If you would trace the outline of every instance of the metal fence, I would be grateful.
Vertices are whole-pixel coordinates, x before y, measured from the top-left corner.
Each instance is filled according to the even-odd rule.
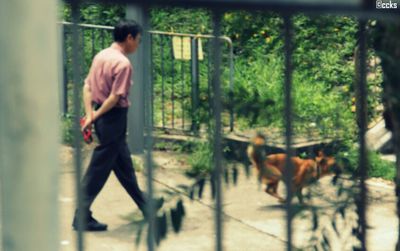
[[[198,132],[201,124],[207,123],[212,104],[211,95],[211,74],[212,48],[211,43],[212,35],[201,35],[154,31],[150,31],[151,51],[151,64],[152,94],[151,103],[153,124],[155,128],[178,130],[182,132]],[[90,65],[91,60],[99,50],[111,44],[112,40],[111,33],[114,27],[86,24],[79,24],[79,29],[82,57],[81,61],[82,69],[80,80],[81,84]],[[72,114],[72,71],[72,22],[62,22],[63,38],[63,80],[60,95],[62,115]],[[223,48],[224,64],[224,71],[228,76],[222,97],[226,105],[224,111],[226,115],[225,126],[230,132],[234,130],[234,120],[232,100],[234,72],[233,61],[233,48],[231,39],[222,35],[220,39],[227,46]]]
[[[209,113],[212,104],[211,99],[211,72],[212,56],[211,35],[202,35],[188,34],[154,31],[150,31],[151,37],[152,66],[153,94],[152,102],[153,112],[152,118],[155,126],[163,128],[179,129],[183,131],[198,131],[201,123],[205,123],[203,112]],[[225,88],[226,92],[222,96],[227,104],[232,104],[233,78],[233,51],[232,42],[229,37],[220,36],[221,41],[225,42],[227,46],[223,53],[227,66],[223,68],[229,72],[229,85]],[[233,109],[225,111],[229,116],[228,126],[231,131],[233,130]],[[154,114],[159,114],[161,118],[156,118]],[[155,59],[159,59],[158,63]]]
[[[292,15],[300,11],[313,14],[320,13],[352,14],[359,17],[359,29],[358,33],[359,51],[358,56],[359,63],[356,70],[359,77],[356,88],[359,99],[357,105],[359,129],[359,163],[360,177],[358,200],[359,229],[357,234],[361,243],[360,250],[367,250],[366,241],[367,222],[366,213],[368,208],[366,183],[368,160],[365,139],[367,121],[366,64],[366,37],[365,26],[367,18],[388,18],[373,10],[371,1],[355,1],[335,3],[334,1],[327,1],[321,4],[311,4],[307,2],[297,2],[293,5],[272,1],[196,1],[194,5],[210,8],[212,13],[214,35],[200,38],[214,38],[209,45],[207,76],[213,76],[209,80],[206,88],[213,93],[213,100],[209,104],[213,112],[212,114],[215,125],[213,137],[214,161],[214,175],[216,183],[215,212],[215,249],[219,251],[223,250],[222,240],[224,236],[222,218],[223,211],[221,182],[222,168],[222,127],[221,118],[222,114],[221,69],[222,59],[220,43],[215,38],[220,37],[222,11],[219,7],[230,8],[244,8],[252,10],[259,8],[266,10],[274,10],[280,12],[284,19],[284,30],[283,28],[285,58],[284,65],[285,73],[284,84],[284,110],[286,139],[286,151],[289,156],[293,156],[292,107],[292,81],[293,65],[292,61],[293,43],[293,32]],[[189,35],[154,32],[144,34],[144,65],[151,65],[152,78],[147,78],[144,86],[151,86],[151,90],[145,92],[145,97],[147,138],[145,143],[147,156],[146,166],[147,174],[147,188],[149,195],[153,196],[152,145],[152,131],[153,125],[160,124],[163,129],[169,122],[173,129],[177,124],[175,99],[179,102],[182,113],[180,126],[185,130],[185,102],[185,98],[190,95],[184,91],[185,85],[184,62],[181,62],[180,76],[176,68],[172,49],[164,50],[166,44],[171,44],[173,39],[170,35],[184,37]],[[199,63],[194,59],[191,63],[191,111],[194,116],[191,120],[191,130],[197,130],[196,119],[196,111],[199,100],[199,77],[198,73]],[[294,250],[292,226],[295,212],[291,200],[293,196],[292,189],[287,189],[286,212],[287,223],[286,227],[287,239],[287,250]],[[155,250],[152,238],[152,230],[155,226],[154,221],[150,221],[148,250]],[[191,36],[191,55],[196,55],[198,51],[196,47],[199,36]],[[148,5],[143,7],[144,13],[144,27],[146,31],[149,27],[148,12]],[[156,41],[158,45],[161,62],[148,62],[156,52]],[[79,6],[75,1],[73,5],[74,23],[78,20]],[[187,4],[191,1],[168,1],[168,6],[178,6]],[[284,180],[289,185],[293,177],[293,171],[287,171]],[[161,120],[154,119],[154,113],[157,108],[161,108]],[[169,65],[166,67],[165,54],[169,54]],[[166,89],[166,82],[171,83],[168,95]],[[75,43],[72,51],[77,51],[80,45]],[[170,80],[166,80],[166,71],[170,72]],[[180,90],[174,84],[181,82]],[[288,160],[286,166],[289,167],[293,164]],[[157,69],[162,73],[155,77]],[[149,1],[154,4],[162,2],[156,1]],[[76,32],[78,25],[72,26]],[[159,85],[158,90],[152,89],[157,87],[157,82]],[[211,73],[209,64],[213,65]],[[77,40],[77,32],[73,41]],[[154,212],[151,205],[149,210]],[[75,72],[75,79],[79,77]],[[168,103],[166,97],[170,97]],[[77,170],[81,167],[77,164]],[[76,60],[74,64],[79,64]],[[78,249],[82,251],[82,246]]]
[[[360,173],[359,212],[360,222],[359,235],[361,243],[360,250],[367,250],[366,239],[367,224],[366,213],[368,208],[367,197],[367,191],[365,182],[368,163],[365,140],[367,119],[366,106],[367,93],[366,84],[366,38],[365,24],[368,19],[372,18],[399,21],[398,14],[389,13],[375,10],[375,1],[324,1],[320,2],[306,1],[217,0],[213,1],[204,0],[200,1],[176,0],[165,1],[148,0],[145,5],[142,1],[136,1],[143,9],[143,24],[144,30],[149,30],[149,7],[154,4],[161,4],[169,6],[188,6],[209,8],[213,16],[213,35],[207,38],[212,38],[210,46],[211,56],[208,60],[212,66],[210,85],[213,99],[211,103],[213,119],[215,126],[213,138],[215,180],[216,184],[215,211],[215,250],[220,251],[224,249],[222,244],[224,233],[222,218],[223,210],[223,196],[221,186],[222,164],[222,96],[221,76],[222,64],[221,45],[216,38],[221,37],[221,16],[225,9],[273,10],[279,12],[284,18],[285,82],[284,80],[285,107],[286,150],[289,155],[293,155],[292,148],[292,79],[293,65],[292,61],[293,41],[292,15],[299,12],[311,14],[329,13],[354,15],[359,18],[359,30],[358,34],[359,48],[359,62],[356,73],[359,77],[357,84],[358,101],[357,105],[359,130],[359,165]],[[87,65],[82,56],[82,49],[91,43],[92,56],[107,40],[107,31],[94,31],[91,27],[87,27],[94,38],[90,42],[80,43],[82,34],[78,25],[80,1],[71,1],[73,22],[67,32],[72,44],[71,51],[64,50],[65,55],[71,52],[71,61],[64,61],[64,68],[65,76],[63,88],[63,94],[64,100],[68,100],[68,82],[72,81],[72,103],[64,102],[62,107],[64,112],[70,112],[69,104],[74,106],[72,111],[75,116],[75,138],[74,147],[75,151],[76,193],[78,200],[78,205],[82,203],[80,182],[81,172],[81,152],[79,123],[78,119],[81,112],[80,90],[83,74]],[[6,218],[12,214],[13,206],[27,207],[25,205],[10,199],[9,195],[18,190],[16,186],[17,180],[22,184],[27,184],[31,181],[27,177],[30,173],[18,180],[20,174],[15,173],[22,169],[1,169],[9,172],[3,172],[2,176],[10,180],[2,179],[3,223],[7,232],[4,243],[11,250],[24,250],[27,246],[23,247],[13,246],[12,243],[18,243],[17,235],[26,228],[34,233],[36,229],[17,218]],[[145,106],[146,142],[145,146],[146,160],[147,190],[149,197],[153,198],[152,134],[153,124],[157,124],[152,115],[158,104],[153,102],[153,90],[150,71],[155,69],[155,64],[151,64],[151,42],[150,33],[144,32],[143,37],[143,64],[154,68],[144,68],[144,86],[149,87],[145,92]],[[39,126],[34,122],[37,118],[26,117],[22,119],[18,117],[16,121],[22,122],[31,121],[30,125],[35,125],[41,133],[36,134],[31,138],[18,138],[20,133],[33,133],[18,124],[1,124],[2,136],[6,137],[6,144],[1,144],[1,151],[6,153],[7,147],[16,150],[22,149],[25,153],[29,153],[31,149],[27,150],[24,142],[38,141],[44,145],[55,146],[55,140],[50,142],[41,142],[46,134],[41,131]],[[287,214],[287,250],[293,250],[292,224],[294,215],[293,205],[291,203],[292,192],[289,188],[285,206]],[[148,247],[149,251],[155,250],[153,239],[154,217],[154,210],[151,202],[148,209],[150,213]],[[22,160],[15,155],[11,156],[2,155],[2,163],[12,167],[29,164],[17,162]],[[47,152],[34,148],[35,153],[30,153],[28,160],[38,164],[47,157]],[[1,84],[2,107],[14,109],[13,104],[5,94],[10,94],[9,89]],[[176,126],[176,112],[168,113],[162,111],[161,127],[167,127],[166,116],[171,116],[171,123],[172,127]],[[41,250],[47,250],[46,234],[50,234],[52,230],[49,224],[44,233],[40,234]],[[171,87],[170,92],[172,111],[176,111],[175,105],[176,89]],[[78,238],[77,250],[84,250],[82,232],[77,232]],[[163,88],[163,78],[161,78],[161,103],[162,108],[166,106],[165,101],[167,94],[162,92]],[[52,183],[46,187],[38,182],[40,188],[39,192],[47,193]],[[284,176],[288,184],[292,180],[293,174],[289,172]],[[31,204],[46,205],[46,201],[31,201]],[[49,211],[46,217],[54,214],[55,207],[48,207]],[[170,71],[176,73],[177,68],[166,69],[164,64],[164,71]],[[46,177],[46,169],[40,169],[42,177]],[[39,118],[47,119],[44,109]],[[40,101],[40,94],[29,93],[35,97]],[[183,114],[181,125],[184,129],[185,117]],[[21,216],[30,216],[27,211],[23,211]],[[51,235],[51,248],[56,244]],[[35,78],[38,83],[46,80],[42,78]],[[52,131],[50,138],[56,138],[56,133]],[[192,41],[195,48],[197,38],[193,37]],[[17,219],[19,224],[11,223],[12,219]],[[31,58],[40,58],[39,54],[34,54]],[[30,90],[28,85],[24,85],[24,91]],[[20,115],[18,110],[10,116]],[[42,208],[38,207],[32,212],[37,212]],[[121,4],[131,2],[120,0]],[[10,79],[0,78],[8,83]],[[12,94],[22,94],[14,90]],[[175,80],[177,75],[169,76]],[[3,70],[1,75],[8,76]],[[195,61],[191,67],[197,67]],[[31,156],[38,152],[39,160],[37,156]],[[292,165],[288,160],[287,166]],[[50,193],[50,197],[57,196]],[[72,65],[69,71],[68,64]],[[29,97],[28,93],[22,96]],[[21,219],[30,221],[25,217]],[[11,136],[6,134],[11,131]],[[196,102],[192,100],[194,107]]]
[[[79,27],[79,33],[81,37],[79,40],[82,53],[82,57],[80,59],[80,63],[82,70],[79,78],[81,84],[88,71],[92,58],[102,49],[107,47],[112,42],[112,36],[111,32],[113,28],[108,26],[92,25],[81,24]],[[61,22],[62,38],[63,72],[63,79],[60,90],[60,100],[61,112],[63,115],[72,114],[73,100],[73,69],[72,54],[73,24],[68,22]],[[87,38],[91,38],[88,41]]]

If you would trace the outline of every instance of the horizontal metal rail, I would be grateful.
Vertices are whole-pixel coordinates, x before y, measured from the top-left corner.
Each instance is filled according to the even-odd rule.
[[[214,38],[214,36],[212,35],[196,34],[184,33],[164,32],[165,31],[150,30],[149,33],[154,34],[162,35],[177,36],[187,37],[198,38]],[[115,28],[111,26],[96,25],[90,24],[79,24],[76,26],[80,27],[98,29],[103,29],[112,30]],[[225,36],[220,36],[220,40],[224,40],[227,42],[231,45],[232,41],[229,37]],[[58,24],[63,25],[71,26],[74,24],[71,22],[63,21]]]

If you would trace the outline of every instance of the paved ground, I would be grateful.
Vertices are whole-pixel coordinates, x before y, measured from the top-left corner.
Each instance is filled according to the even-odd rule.
[[[274,199],[264,194],[253,175],[247,178],[245,174],[240,172],[238,186],[224,185],[224,246],[226,251],[237,251],[286,250],[286,231],[285,209]],[[144,237],[137,247],[135,243],[138,231],[142,223],[142,217],[136,207],[113,175],[93,205],[94,216],[109,225],[109,231],[100,233],[88,233],[84,234],[86,251],[131,250],[147,250]],[[164,209],[169,209],[178,197],[183,198],[186,211],[182,232],[176,234],[170,229],[167,237],[161,244],[157,250],[174,251],[201,251],[214,250],[214,224],[213,205],[208,185],[201,200],[192,201],[185,195],[167,199]],[[369,250],[394,250],[396,240],[398,220],[395,215],[395,197],[391,185],[381,182],[371,181],[369,186],[371,193],[368,214],[368,222],[369,226],[368,239]],[[71,224],[75,204],[74,179],[74,174],[71,162],[71,148],[62,148],[62,168],[60,172],[61,189],[59,198],[60,204],[60,246],[62,251],[76,251],[76,233],[72,231]],[[322,208],[319,218],[319,229],[326,234],[331,242],[331,250],[349,250],[349,244],[355,244],[350,233],[355,220],[354,215],[354,208],[346,209],[347,220],[343,221],[339,214],[332,216],[333,208],[329,203],[320,199],[312,199],[307,208]],[[154,152],[155,161],[159,167],[156,172],[155,183],[158,194],[165,194],[169,190],[178,188],[178,184],[188,184],[192,183],[181,172],[186,167],[185,156],[162,152]],[[310,244],[312,223],[310,210],[304,210],[302,214],[296,217],[293,223],[294,243],[296,247],[304,247]],[[320,185],[311,190],[315,192],[321,192],[329,198],[337,197],[329,177],[322,180]],[[145,186],[145,179],[139,171],[138,177],[143,189]],[[333,217],[335,224],[328,224]],[[337,200],[333,200],[332,204],[337,204]],[[323,238],[320,234],[316,238]],[[85,156],[91,153],[87,151]]]

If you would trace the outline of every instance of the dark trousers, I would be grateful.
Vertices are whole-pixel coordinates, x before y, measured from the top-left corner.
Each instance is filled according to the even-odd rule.
[[[143,194],[138,185],[131,158],[130,151],[126,142],[127,118],[127,108],[113,108],[96,120],[94,124],[96,133],[100,143],[94,150],[90,163],[82,182],[84,194],[83,203],[83,208],[88,211],[96,197],[100,193],[112,170],[114,172],[119,181],[140,209],[143,211],[145,206],[145,199]]]

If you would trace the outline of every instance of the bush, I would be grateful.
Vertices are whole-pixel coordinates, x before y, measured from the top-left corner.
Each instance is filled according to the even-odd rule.
[[[368,161],[369,167],[367,171],[367,175],[369,178],[374,177],[380,177],[389,180],[394,180],[396,173],[395,163],[382,159],[380,153],[373,151],[368,151]],[[347,159],[346,171],[356,175],[359,171],[359,156],[358,149],[354,146],[349,148],[345,151],[341,151],[338,155],[339,159]]]
[[[191,155],[189,159],[189,163],[191,167],[187,172],[187,176],[188,175],[192,177],[206,176],[210,174],[212,170],[213,153],[212,148],[212,147],[208,141],[204,142],[198,142],[194,147],[193,153]]]
[[[74,140],[73,123],[73,119],[71,115],[67,114],[68,115],[63,116],[61,120],[62,120],[62,142],[63,144],[72,145]]]
[[[331,89],[323,82],[310,79],[297,70],[293,77],[293,89],[292,93],[293,99],[293,113],[294,119],[293,127],[296,134],[304,135],[311,130],[316,132],[326,138],[339,138],[341,139],[350,137],[357,134],[356,133],[355,115],[351,112],[351,104],[343,93],[342,89],[337,88]]]
[[[283,128],[284,118],[283,114],[284,104],[284,94],[283,87],[284,83],[283,66],[283,58],[275,55],[261,55],[252,61],[237,59],[235,71],[234,104],[235,112],[242,121],[241,125],[246,128],[256,126],[261,127],[268,126],[272,127]],[[351,103],[346,97],[346,93],[340,88],[331,89],[324,82],[315,80],[310,78],[304,72],[296,71],[293,76],[293,88],[292,92],[293,102],[294,128],[296,133],[301,134],[307,133],[310,129],[317,130],[320,134],[331,137],[342,137],[350,135],[355,135],[355,119],[354,115],[351,111]]]

